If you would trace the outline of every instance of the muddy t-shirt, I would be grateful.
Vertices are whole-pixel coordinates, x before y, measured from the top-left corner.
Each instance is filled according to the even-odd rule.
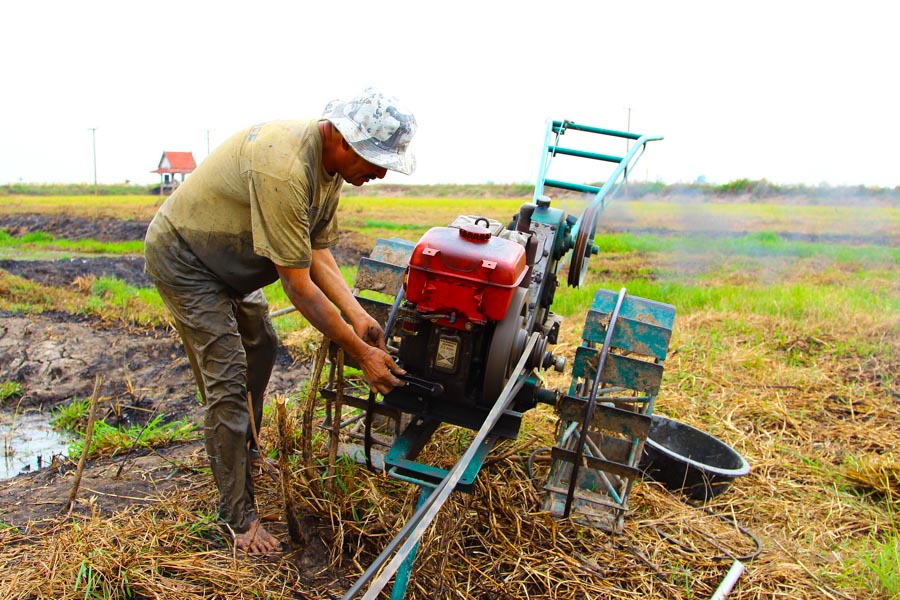
[[[329,247],[337,241],[339,232],[336,214],[343,179],[339,175],[329,176],[322,165],[322,140],[315,120],[303,121],[275,121],[253,126],[234,135],[209,155],[161,207],[157,218],[164,217],[208,269],[240,293],[247,293],[279,279],[274,265],[297,268],[309,268],[311,261],[311,250]]]

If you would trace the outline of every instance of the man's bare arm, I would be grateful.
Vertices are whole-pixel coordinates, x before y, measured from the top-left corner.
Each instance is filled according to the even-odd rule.
[[[313,250],[313,257],[310,275],[313,281],[340,310],[347,318],[358,335],[366,342],[385,350],[384,333],[380,324],[366,312],[354,296],[346,283],[332,254],[328,249]]]
[[[370,385],[377,391],[383,394],[404,383],[394,376],[394,372],[403,373],[390,356],[380,348],[368,344],[344,321],[328,296],[312,280],[309,269],[301,269],[276,266],[284,289],[288,297],[295,306],[313,326],[344,349],[361,367]],[[325,286],[334,286],[334,281],[329,281]]]

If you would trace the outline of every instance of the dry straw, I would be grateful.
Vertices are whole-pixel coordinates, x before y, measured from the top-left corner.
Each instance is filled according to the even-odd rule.
[[[553,518],[541,509],[541,486],[547,467],[539,450],[551,444],[555,418],[549,406],[527,412],[519,439],[496,446],[470,494],[454,493],[423,540],[406,595],[407,599],[711,598],[736,558],[748,566],[728,598],[851,598],[869,596],[869,583],[847,571],[855,550],[873,535],[893,528],[882,506],[898,496],[898,469],[888,450],[898,445],[896,397],[890,381],[873,373],[873,368],[899,370],[894,324],[848,324],[845,331],[821,325],[814,339],[803,333],[808,325],[759,316],[746,330],[781,331],[779,339],[753,337],[735,328],[710,357],[710,346],[697,342],[735,316],[698,312],[679,321],[658,410],[688,422],[728,442],[749,460],[752,472],[706,506],[696,506],[655,483],[636,484],[624,530],[616,535]],[[114,514],[100,514],[85,492],[71,518],[42,521],[0,530],[0,598],[160,598],[339,598],[395,535],[414,510],[418,489],[339,457],[331,462],[318,399],[306,439],[296,439],[296,430],[278,443],[275,424],[263,423],[260,440],[267,447],[294,448],[281,462],[285,484],[261,475],[256,482],[260,516],[285,541],[284,491],[288,491],[306,543],[277,558],[249,558],[234,550],[214,521],[215,490],[200,454],[181,470],[164,465],[178,489]],[[423,452],[422,460],[449,468],[472,434],[443,426]],[[888,355],[853,355],[837,342],[850,339],[890,339]],[[290,424],[304,422],[302,400],[281,405]],[[310,442],[308,461],[299,449]]]

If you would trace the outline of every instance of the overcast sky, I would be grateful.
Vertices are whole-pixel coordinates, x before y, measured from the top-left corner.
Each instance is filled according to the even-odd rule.
[[[95,134],[98,181],[152,183],[162,150],[192,151],[198,160],[237,129],[270,119],[317,117],[331,98],[351,96],[369,84],[401,98],[415,113],[420,127],[413,145],[420,165],[413,176],[390,173],[387,182],[411,183],[535,182],[547,118],[666,137],[650,146],[632,176],[669,183],[764,178],[777,183],[900,186],[900,95],[897,73],[900,6],[896,2],[714,1],[544,1],[369,2],[352,0],[227,2],[181,1],[50,2],[33,0],[3,2],[2,65],[0,182],[93,182]],[[607,173],[591,161],[579,161],[577,180],[597,181]]]

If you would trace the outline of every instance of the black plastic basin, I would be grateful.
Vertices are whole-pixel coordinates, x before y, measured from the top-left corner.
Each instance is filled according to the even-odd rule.
[[[684,423],[658,415],[653,415],[650,431],[639,466],[646,477],[664,484],[668,489],[681,491],[692,499],[705,501],[728,490],[735,478],[746,475],[750,467],[743,457],[726,444],[714,437]]]

